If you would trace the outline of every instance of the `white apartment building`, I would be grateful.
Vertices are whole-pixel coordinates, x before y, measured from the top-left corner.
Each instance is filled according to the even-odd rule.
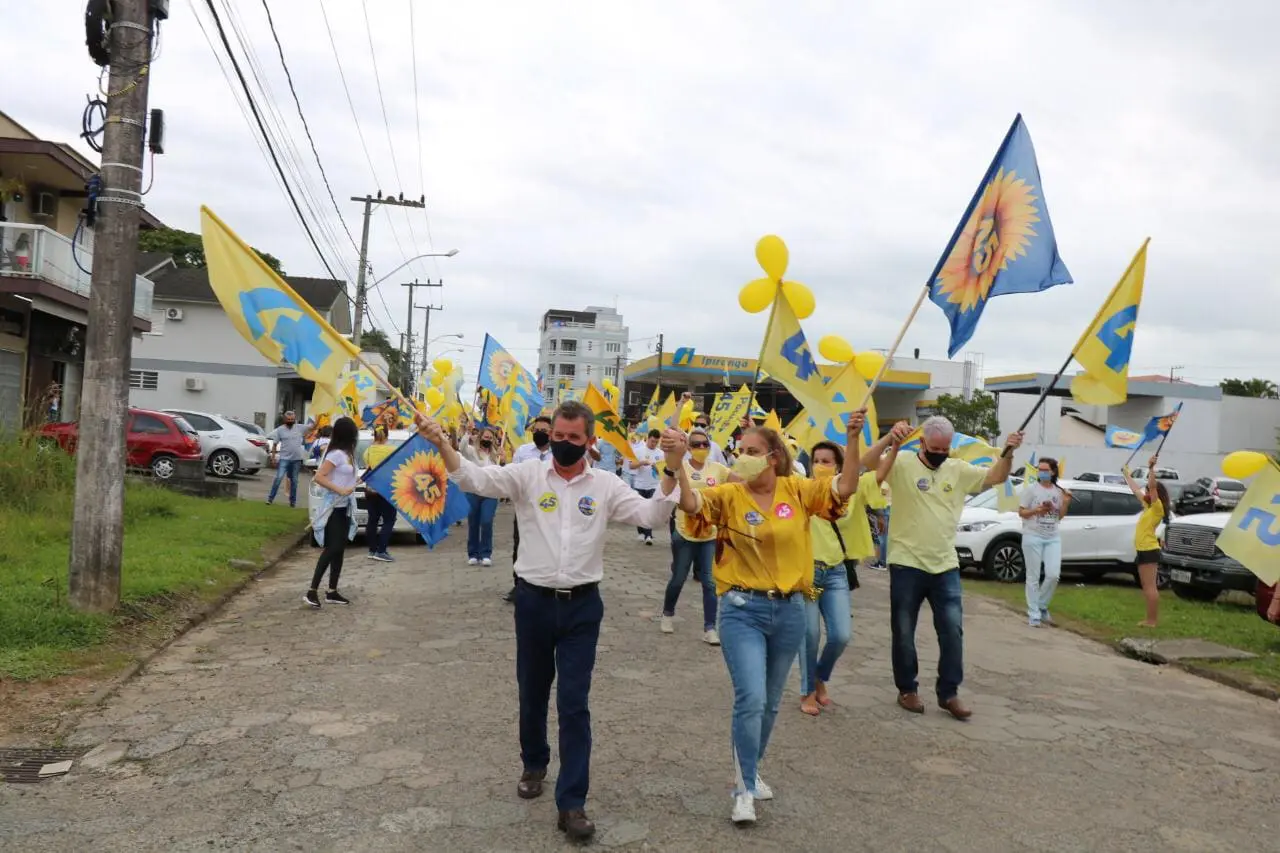
[[[549,309],[542,318],[540,333],[538,373],[545,397],[550,401],[558,401],[570,392],[584,390],[590,382],[599,387],[606,378],[622,386],[622,375],[628,356],[629,331],[617,309],[589,305],[584,311]]]

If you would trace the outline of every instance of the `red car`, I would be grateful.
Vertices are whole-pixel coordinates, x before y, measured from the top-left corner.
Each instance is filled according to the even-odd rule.
[[[1270,586],[1258,580],[1255,598],[1256,611],[1261,618],[1267,621],[1267,613],[1273,597],[1276,593],[1276,587]]]
[[[158,479],[168,479],[175,474],[177,460],[202,461],[203,457],[198,435],[192,426],[183,418],[157,411],[129,408],[126,438],[127,466],[148,469]],[[78,423],[51,423],[42,428],[40,436],[56,441],[58,445],[69,453],[74,453],[78,442]]]

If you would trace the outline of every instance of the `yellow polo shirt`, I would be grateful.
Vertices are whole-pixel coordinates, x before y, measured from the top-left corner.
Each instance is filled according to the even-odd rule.
[[[366,450],[364,454],[364,464],[367,469],[372,469],[376,467],[397,449],[397,445],[393,445],[388,442],[383,444],[371,444]]]
[[[717,526],[715,577],[718,595],[732,588],[811,592],[813,579],[813,554],[810,532],[811,523],[820,524],[841,518],[848,502],[839,496],[831,479],[813,480],[796,476],[778,477],[774,495],[767,510],[760,507],[743,483],[736,482],[710,487],[698,492],[699,510],[688,516],[689,529],[696,536],[705,536],[708,527]]]
[[[887,478],[893,498],[888,551],[888,563],[911,567],[935,574],[957,569],[959,565],[955,547],[956,528],[960,518],[966,496],[982,490],[988,470],[951,457],[936,471],[927,467],[916,454],[898,454]]]
[[[823,520],[814,520],[811,529],[814,561],[819,561],[830,567],[840,566],[845,558],[862,560],[876,553],[866,513],[866,508],[877,509],[884,508],[884,498],[873,471],[860,475],[856,494],[851,498],[849,507],[838,523],[841,536],[837,537],[831,523]],[[844,544],[844,550],[839,546],[842,537]]]
[[[1143,499],[1145,506],[1139,517],[1135,531],[1135,546],[1137,551],[1147,551],[1158,550],[1160,546],[1159,540],[1156,535],[1156,531],[1164,519],[1164,507],[1162,502],[1158,500],[1147,503],[1145,496]]]
[[[709,460],[704,463],[702,469],[695,469],[688,459],[684,463],[691,485],[696,492],[727,482],[729,470],[726,466]],[[690,542],[706,542],[716,538],[716,531],[714,527],[709,530],[701,530],[696,533],[690,528],[689,520],[684,512],[677,508],[676,517],[676,528],[681,537]]]

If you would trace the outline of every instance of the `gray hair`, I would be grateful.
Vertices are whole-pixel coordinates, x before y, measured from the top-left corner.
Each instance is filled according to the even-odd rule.
[[[925,420],[921,427],[922,437],[932,439],[945,439],[949,442],[954,435],[955,429],[951,421],[946,417],[939,415],[934,415]]]
[[[562,402],[557,406],[552,415],[552,422],[561,418],[572,421],[582,419],[585,424],[585,432],[588,438],[594,437],[595,412],[581,401],[568,400]]]

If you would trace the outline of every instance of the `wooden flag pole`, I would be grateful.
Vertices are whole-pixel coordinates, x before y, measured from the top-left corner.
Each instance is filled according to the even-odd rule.
[[[930,290],[930,286],[927,284],[922,290],[914,305],[892,344],[879,370],[867,387],[866,392],[859,408],[865,410],[874,391],[886,373],[892,360],[905,337],[908,330]]]

